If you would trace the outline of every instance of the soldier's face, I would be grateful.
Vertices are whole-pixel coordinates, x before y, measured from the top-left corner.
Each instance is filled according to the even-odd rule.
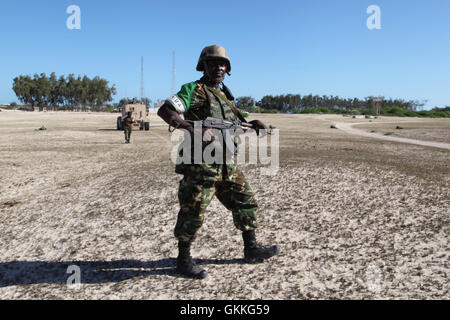
[[[218,59],[220,60],[210,60],[206,62],[206,74],[210,80],[214,83],[220,84],[224,79],[225,75],[227,71],[227,66],[225,61]]]

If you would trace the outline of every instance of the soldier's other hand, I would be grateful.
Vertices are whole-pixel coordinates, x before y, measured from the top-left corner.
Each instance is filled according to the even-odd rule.
[[[258,120],[253,120],[249,122],[249,123],[253,125],[253,130],[254,128],[256,132],[259,137],[259,131],[262,130],[268,131],[268,128],[262,121]]]
[[[202,139],[203,145],[206,145],[210,143],[215,140],[215,138],[213,132],[211,128],[205,127],[207,128],[203,128],[203,135]]]

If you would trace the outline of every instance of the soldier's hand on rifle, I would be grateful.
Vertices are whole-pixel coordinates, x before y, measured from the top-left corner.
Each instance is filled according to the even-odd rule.
[[[194,132],[194,128],[192,124],[190,122],[183,120],[177,112],[171,107],[167,104],[164,104],[158,111],[158,116],[160,116],[165,122],[169,124],[169,130],[170,132],[170,127],[172,127],[176,129],[182,129],[186,130],[193,136]]]
[[[203,130],[203,134],[202,141],[204,147],[215,140],[212,129],[208,127],[203,127],[202,132]]]
[[[259,136],[259,130],[264,129],[262,130],[266,130],[266,133],[269,129],[268,128],[262,121],[258,120],[253,120],[249,122],[249,123],[253,125],[253,129],[255,129],[257,135]]]

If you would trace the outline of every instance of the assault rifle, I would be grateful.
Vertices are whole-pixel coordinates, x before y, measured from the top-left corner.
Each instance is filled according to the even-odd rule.
[[[247,130],[254,127],[253,125],[248,123],[243,122],[226,120],[212,117],[207,117],[202,123],[203,128],[209,128],[214,129],[221,130],[226,149],[232,154],[236,153],[238,149],[237,144],[241,143],[240,142],[240,138],[238,137],[239,142],[233,140],[230,134],[230,130],[234,130],[233,131],[236,136],[243,133]]]
[[[204,127],[222,130],[228,129],[237,130],[241,130],[245,132],[245,131],[250,128],[254,128],[252,124],[243,122],[226,120],[212,117],[207,117],[206,119],[202,121],[202,126]]]
[[[230,130],[232,130],[234,135],[240,143],[240,139],[237,135],[245,133],[249,129],[254,127],[252,124],[244,122],[227,120],[211,117],[207,117],[206,119],[201,121],[202,128],[209,128],[214,129],[221,130],[222,134],[225,144],[226,148],[233,154],[237,152],[237,146],[230,135]],[[272,134],[271,129],[274,127],[270,126],[270,129],[262,135],[268,134]],[[196,121],[188,120],[184,120],[191,123],[195,125]],[[169,133],[176,129],[176,127],[171,131],[171,124],[169,124]]]
[[[222,130],[222,132],[224,132],[223,130],[231,129],[236,131],[238,130],[242,130],[241,133],[244,133],[245,131],[254,127],[252,124],[244,122],[236,121],[225,120],[212,117],[207,117],[206,119],[202,121],[202,126],[204,127]],[[263,136],[267,134],[271,135],[274,128],[276,128],[271,125],[270,124],[268,132],[264,131]]]
[[[211,117],[207,117],[206,119],[201,121],[203,128],[209,128],[221,130],[235,130],[233,131],[241,130],[244,132],[249,129],[253,128],[253,125],[249,123],[237,121],[233,121],[227,120]],[[265,134],[272,134],[271,130],[275,127],[271,126],[270,125],[270,129]],[[184,120],[193,124],[195,123],[195,121],[189,120]],[[170,130],[172,126],[169,123],[169,132],[171,132],[174,130]],[[176,129],[176,127],[173,128]]]

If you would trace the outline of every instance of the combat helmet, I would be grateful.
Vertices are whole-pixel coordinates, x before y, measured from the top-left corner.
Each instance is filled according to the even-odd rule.
[[[201,53],[198,62],[196,69],[198,71],[204,71],[204,67],[203,62],[208,60],[217,59],[222,59],[226,61],[227,65],[227,72],[229,73],[231,70],[231,66],[229,57],[224,47],[217,45],[212,45],[204,48]]]

